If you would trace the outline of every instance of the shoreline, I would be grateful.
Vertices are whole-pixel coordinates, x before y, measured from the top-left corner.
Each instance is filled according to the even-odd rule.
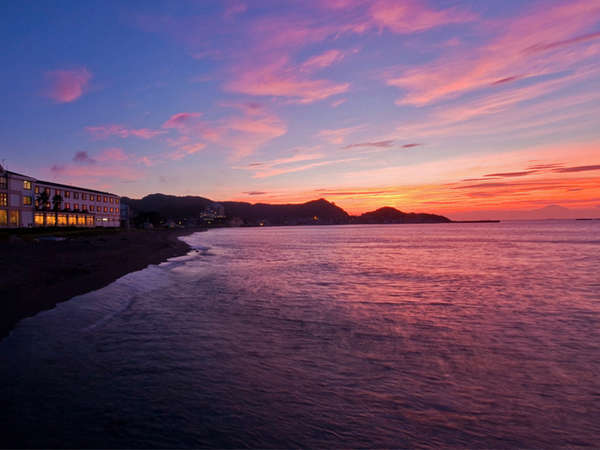
[[[102,288],[126,274],[143,269],[150,265],[163,262],[169,258],[188,254],[190,246],[178,238],[199,231],[205,231],[204,227],[189,229],[145,230],[112,230],[104,231],[92,230],[71,236],[61,241],[37,239],[26,236],[0,241],[0,271],[2,275],[0,285],[0,340],[7,336],[21,320],[53,307],[76,296]]]

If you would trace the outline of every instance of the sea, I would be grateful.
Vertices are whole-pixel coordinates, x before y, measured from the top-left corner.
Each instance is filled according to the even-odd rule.
[[[194,249],[188,254],[125,276],[102,289],[82,295],[22,321],[0,345],[0,446],[51,448],[317,448],[439,448],[517,448],[600,447],[600,221],[497,222],[493,223],[276,227],[215,229],[182,238]]]

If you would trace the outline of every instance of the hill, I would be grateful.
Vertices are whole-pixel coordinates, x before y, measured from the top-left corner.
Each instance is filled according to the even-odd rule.
[[[181,197],[162,194],[152,194],[140,199],[122,198],[122,203],[129,205],[133,216],[137,216],[136,223],[147,221],[162,223],[169,219],[177,220],[185,224],[208,222],[214,225],[229,223],[248,226],[267,225],[343,224],[353,223],[364,224],[389,223],[439,223],[452,222],[447,218],[439,215],[420,213],[405,213],[394,208],[386,207],[357,216],[351,216],[335,204],[324,199],[320,199],[299,204],[276,204],[237,202],[215,202],[207,198],[196,196]]]
[[[444,216],[425,213],[406,213],[391,207],[383,207],[374,211],[362,214],[361,216],[356,217],[354,223],[371,224],[404,223],[447,223],[452,221]]]
[[[276,205],[260,203],[254,204],[239,202],[222,202],[227,217],[238,217],[242,219],[247,223],[261,222],[271,225],[327,224],[344,224],[349,222],[350,217],[346,211],[332,203],[328,202],[325,198],[300,204],[286,204]]]

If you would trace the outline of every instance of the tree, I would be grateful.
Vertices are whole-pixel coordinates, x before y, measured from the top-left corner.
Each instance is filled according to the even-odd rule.
[[[36,206],[38,210],[45,210],[48,208],[49,200],[49,194],[46,190],[42,190],[39,194],[36,200]]]
[[[52,199],[53,211],[54,209],[55,215],[55,224],[58,225],[58,212],[61,206],[63,200],[61,195],[59,194],[55,194]]]

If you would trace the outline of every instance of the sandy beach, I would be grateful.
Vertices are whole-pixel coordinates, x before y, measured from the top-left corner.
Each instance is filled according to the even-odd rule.
[[[42,237],[25,236],[0,240],[0,270],[2,274],[0,284],[0,338],[6,336],[19,320],[50,308],[77,295],[101,288],[129,272],[140,270],[151,264],[157,264],[171,257],[183,255],[189,250],[189,246],[177,237],[200,230],[182,229],[172,230],[117,230],[99,231],[93,230],[67,237],[64,241],[46,240]]]

